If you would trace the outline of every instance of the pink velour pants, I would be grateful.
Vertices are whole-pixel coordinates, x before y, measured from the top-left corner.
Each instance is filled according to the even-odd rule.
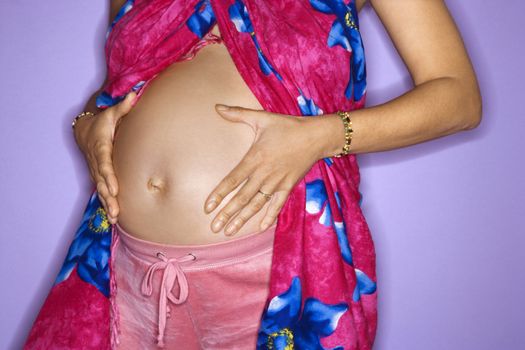
[[[114,307],[114,320],[112,329],[118,349],[155,349],[159,348],[191,350],[196,349],[255,349],[260,318],[264,308],[268,292],[274,235],[276,224],[262,232],[249,234],[223,242],[206,245],[164,245],[135,238],[115,224],[116,237],[112,265],[115,283],[112,303]]]

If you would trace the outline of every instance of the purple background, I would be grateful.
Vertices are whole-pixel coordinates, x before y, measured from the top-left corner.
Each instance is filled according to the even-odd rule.
[[[525,196],[523,155],[525,123],[521,103],[525,98],[521,84],[524,80],[525,30],[520,24],[525,4],[518,0],[501,2],[472,0],[450,1],[448,5],[459,26],[476,69],[482,90],[484,109],[482,124],[476,129],[403,149],[359,156],[362,173],[363,208],[376,244],[378,273],[379,323],[375,349],[478,349],[518,349],[525,347],[525,291],[523,202]],[[0,189],[3,199],[0,205],[0,277],[2,282],[0,324],[0,349],[19,349],[58,271],[87,201],[91,186],[84,162],[74,142],[70,128],[71,117],[79,112],[87,98],[104,79],[102,47],[107,20],[106,1],[0,1],[0,62],[2,82],[0,98]],[[388,101],[411,88],[410,77],[372,8],[366,6],[361,14],[361,28],[364,38],[369,79],[368,106]]]

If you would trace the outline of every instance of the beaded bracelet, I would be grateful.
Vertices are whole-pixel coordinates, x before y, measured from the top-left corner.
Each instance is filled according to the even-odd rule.
[[[79,114],[72,120],[72,124],[71,124],[73,129],[74,129],[76,124],[78,120],[86,116],[95,116],[95,113],[88,111],[87,112],[83,112]]]
[[[344,155],[348,155],[349,154],[352,137],[353,132],[351,119],[350,118],[350,113],[347,111],[337,111],[337,113],[341,118],[343,122],[345,131],[345,144],[343,147],[342,152],[339,153],[333,156],[338,158]]]

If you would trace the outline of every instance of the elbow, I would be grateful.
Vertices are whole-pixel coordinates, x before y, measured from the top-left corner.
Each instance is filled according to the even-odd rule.
[[[483,107],[482,98],[477,84],[474,84],[474,87],[467,89],[462,100],[462,116],[463,114],[461,129],[466,130],[471,130],[479,126],[481,122],[482,118],[482,113]]]
[[[482,98],[478,93],[474,98],[466,112],[465,130],[471,130],[479,126],[481,122],[482,118]]]

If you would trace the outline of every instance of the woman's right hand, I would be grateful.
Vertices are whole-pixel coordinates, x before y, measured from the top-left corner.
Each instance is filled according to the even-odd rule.
[[[118,193],[118,183],[114,170],[112,158],[113,142],[115,133],[119,120],[131,110],[133,102],[136,96],[136,92],[130,92],[125,98],[116,105],[106,108],[94,116],[86,117],[79,119],[75,125],[74,132],[76,142],[83,153],[87,161],[92,181],[95,183],[99,198],[103,205],[110,223],[115,225],[119,212],[119,206],[116,198]]]

